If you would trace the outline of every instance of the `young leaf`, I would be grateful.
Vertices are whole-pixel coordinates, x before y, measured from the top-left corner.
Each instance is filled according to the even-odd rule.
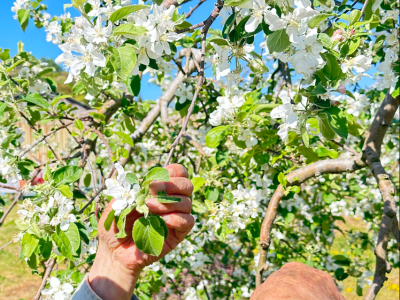
[[[146,175],[143,181],[142,187],[144,187],[150,184],[150,182],[154,180],[163,181],[169,181],[170,179],[169,174],[167,169],[161,167],[157,167],[152,169],[151,169]]]
[[[181,198],[177,197],[168,196],[165,191],[158,191],[157,194],[157,198],[158,202],[163,203],[170,203],[181,202]]]
[[[361,15],[361,12],[359,10],[355,9],[356,10],[352,10],[349,16],[349,26],[353,25],[356,21],[357,22]]]
[[[69,186],[67,185],[59,185],[57,188],[60,190],[61,194],[68,198],[73,198],[73,192],[71,191]]]
[[[82,175],[83,171],[81,167],[75,166],[65,166],[58,169],[54,172],[53,172],[52,176],[56,184],[65,184],[72,183],[79,179]]]
[[[84,126],[81,120],[77,119],[75,119],[74,123],[76,128],[81,131],[83,131],[84,127]]]
[[[48,164],[49,163],[47,163],[44,169],[43,175],[43,179],[46,181],[51,181],[52,179],[52,173],[50,168]]]
[[[30,257],[36,248],[39,243],[39,238],[38,240],[35,236],[28,233],[25,233],[22,239],[22,243],[23,255],[26,257]]]
[[[132,185],[137,184],[139,184],[139,180],[135,174],[131,173],[127,173],[125,179],[127,181]]]
[[[48,109],[50,106],[50,104],[38,94],[36,93],[28,93],[23,99],[23,100],[37,105],[46,109]]]
[[[229,128],[229,126],[220,126],[212,129],[207,133],[206,138],[206,143],[207,147],[211,148],[215,148],[218,147],[222,140],[225,136],[226,135]]]
[[[112,53],[110,60],[117,74],[122,80],[126,80],[126,79],[131,73],[131,72],[135,66],[137,60],[136,55],[134,48],[130,45],[124,45],[117,48],[110,47],[109,49]]]
[[[29,22],[29,18],[30,10],[28,9],[19,9],[17,12],[18,20],[20,24],[22,31],[23,29],[24,33],[27,27]]]
[[[53,235],[53,239],[56,243],[57,246],[59,250],[63,255],[68,257],[67,255],[71,256],[76,255],[77,252],[80,247],[80,238],[79,231],[75,223],[70,223],[68,228],[65,232],[60,229],[60,225],[58,225],[56,229],[56,233]]]
[[[139,35],[143,34],[147,32],[147,30],[145,27],[141,26],[135,26],[131,23],[126,23],[119,26],[115,29],[114,30],[113,35],[126,35],[124,34],[131,35]],[[114,48],[109,48],[112,49],[116,49]]]
[[[117,131],[119,132],[115,132],[124,142],[133,147],[134,147],[134,143],[132,139],[129,134],[123,133],[125,132]]]
[[[132,236],[136,245],[138,249],[145,253],[155,256],[160,255],[162,250],[165,238],[165,234],[164,229],[159,220],[156,216],[152,216],[148,218],[142,217],[136,220],[133,227]]]
[[[140,75],[132,75],[128,77],[127,84],[128,90],[132,95],[137,96],[139,95],[141,87],[141,80],[139,76]]]
[[[193,193],[199,190],[204,184],[205,183],[205,179],[201,177],[195,177],[191,179],[191,181],[193,185]]]
[[[323,21],[329,17],[334,15],[336,14],[330,13],[321,13],[312,17],[308,22],[309,29],[310,28],[314,28],[319,25],[319,23]]]
[[[89,172],[84,178],[84,183],[85,187],[89,187],[91,183],[91,175]]]
[[[329,123],[329,121],[326,113],[320,113],[315,117],[317,117],[320,131],[325,138],[328,139],[332,139],[335,137],[335,133],[332,129]]]
[[[114,220],[115,212],[114,210],[111,210],[108,214],[106,219],[104,223],[104,227],[106,231],[109,231]]]
[[[123,210],[119,216],[117,223],[117,228],[118,226],[119,232],[114,236],[117,238],[123,238],[127,236],[125,229],[126,219],[127,215],[134,209],[132,207],[128,207]]]
[[[287,49],[290,45],[289,37],[285,29],[275,31],[267,37],[267,45],[270,53],[277,52],[282,52]]]
[[[129,5],[131,6],[126,6],[121,8],[117,10],[112,13],[109,19],[112,23],[114,23],[119,20],[132,13],[148,7],[147,5]]]

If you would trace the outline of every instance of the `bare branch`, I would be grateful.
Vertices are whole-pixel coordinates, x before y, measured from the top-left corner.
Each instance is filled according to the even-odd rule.
[[[103,142],[106,147],[107,151],[108,151],[110,159],[113,156],[111,148],[107,140],[103,134],[101,132],[94,128],[91,128],[85,127],[85,130],[94,132],[96,135],[100,137],[100,138]]]
[[[198,95],[204,80],[205,50],[206,52],[206,39],[208,31],[210,27],[214,21],[218,16],[220,11],[223,7],[224,1],[218,1],[215,5],[215,7],[208,18],[202,22],[204,26],[202,29],[202,37],[201,56],[199,77],[198,80],[193,98],[188,110],[184,123],[179,133],[171,147],[171,149],[169,153],[166,161],[164,167],[168,165],[176,147],[178,144],[180,139],[186,130],[189,120],[194,108],[196,101]]]
[[[353,154],[357,156],[360,154],[356,151],[341,143],[335,140],[331,140],[331,142],[332,142],[348,151]]]
[[[38,291],[34,297],[33,300],[37,300],[39,299],[41,295],[41,291],[42,291],[46,284],[47,280],[51,273],[56,261],[55,259],[50,259],[45,263],[46,267],[43,277],[42,282],[38,290]]]
[[[202,4],[207,0],[200,0],[198,4],[197,4],[192,8],[191,9],[186,15],[186,18],[187,20],[200,5],[201,7],[201,3]]]
[[[21,189],[16,187],[10,186],[3,184],[0,183],[0,188],[4,188],[18,191],[19,190]]]
[[[348,158],[330,159],[319,161],[291,172],[286,176],[287,182],[287,186],[299,185],[305,181],[315,176],[319,176],[325,173],[332,173],[353,172],[365,166],[365,165],[359,156],[355,158]],[[256,278],[256,286],[261,285],[263,272],[268,269],[266,262],[267,255],[270,243],[270,233],[273,222],[274,221],[280,200],[285,196],[283,186],[279,185],[272,197],[269,203],[265,217],[261,228],[260,241],[261,251]]]

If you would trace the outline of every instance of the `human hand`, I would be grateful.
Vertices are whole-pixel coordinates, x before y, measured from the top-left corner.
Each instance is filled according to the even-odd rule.
[[[104,224],[108,214],[112,209],[112,205],[114,198],[108,205],[102,215],[98,225],[99,246],[97,254],[89,275],[89,281],[90,285],[96,294],[103,300],[114,299],[130,299],[140,273],[143,268],[159,260],[177,246],[186,236],[190,231],[194,224],[194,218],[190,214],[192,204],[190,198],[194,187],[188,178],[189,174],[183,166],[177,164],[173,164],[166,167],[169,172],[170,178],[170,182],[163,182],[155,181],[150,184],[150,191],[151,195],[157,195],[157,191],[165,191],[167,195],[181,198],[181,202],[165,204],[159,203],[156,198],[146,200],[150,213],[162,216],[169,230],[167,239],[165,241],[161,254],[157,257],[141,252],[136,246],[132,238],[132,231],[134,222],[143,215],[134,210],[126,217],[126,227],[127,237],[119,239],[115,238],[115,234],[118,233],[118,229],[114,221],[109,231],[105,231]]]
[[[328,273],[322,271],[297,262],[293,262],[286,264],[267,278],[265,282],[254,291],[250,300],[279,300],[283,299],[300,300],[345,300],[345,298],[341,295],[332,278]]]

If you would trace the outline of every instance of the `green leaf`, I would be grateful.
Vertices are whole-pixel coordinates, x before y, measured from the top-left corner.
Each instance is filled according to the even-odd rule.
[[[134,143],[132,139],[129,134],[123,133],[125,132],[117,131],[119,132],[115,132],[123,141],[132,147],[134,147]]]
[[[306,159],[307,164],[308,163],[312,163],[311,162],[319,160],[319,157],[312,148],[307,148],[306,146],[302,145],[297,147],[298,152],[303,155]]]
[[[84,127],[83,123],[79,119],[75,119],[74,123],[76,128],[81,131],[83,131]]]
[[[89,188],[88,187],[90,186],[91,182],[91,175],[89,172],[84,178],[84,183],[85,187]]]
[[[218,147],[227,133],[229,128],[229,126],[220,126],[212,129],[207,133],[206,138],[206,143],[207,147],[211,148],[215,148]]]
[[[29,258],[32,254],[36,248],[39,243],[39,238],[38,240],[35,236],[28,233],[25,233],[22,239],[22,246],[23,254],[24,256]]]
[[[69,186],[67,185],[60,185],[56,188],[60,190],[61,194],[68,198],[73,198],[73,192],[71,191]]]
[[[56,184],[60,184],[58,185],[72,183],[79,179],[82,175],[83,171],[81,167],[75,166],[65,166],[58,169],[54,172],[53,172],[52,176]]]
[[[327,34],[323,33],[319,33],[318,36],[318,38],[321,42],[324,47],[329,48],[332,46],[332,42],[330,37]]]
[[[169,181],[170,179],[169,174],[167,169],[160,167],[155,167],[148,172],[143,180],[142,187],[144,187],[148,185],[153,181],[155,180],[162,181]]]
[[[50,104],[38,94],[36,93],[30,93],[26,95],[22,100],[35,104],[46,109],[48,109],[50,106]]]
[[[287,184],[287,180],[285,175],[283,174],[285,173],[280,172],[282,173],[279,173],[278,177],[278,181],[284,186],[288,185]]]
[[[224,2],[224,6],[238,6],[243,4],[249,1],[250,0],[228,0]]]
[[[353,39],[349,41],[349,48],[347,54],[347,55],[351,55],[353,53],[357,50],[359,46],[361,41],[360,37],[355,38],[357,39]]]
[[[114,30],[113,35],[139,35],[143,34],[147,32],[147,30],[145,27],[139,26],[135,26],[131,23],[127,23],[119,26]]]
[[[145,253],[155,256],[159,256],[162,250],[165,238],[164,228],[161,224],[159,220],[156,216],[152,216],[146,219],[142,217],[135,221],[132,233],[132,236],[136,245],[138,249]]]
[[[328,117],[326,113],[320,113],[315,117],[317,117],[320,131],[325,138],[328,139],[333,139],[335,136],[335,132],[331,127],[329,122]]]
[[[361,12],[359,10],[355,9],[356,10],[352,10],[349,16],[349,26],[353,25],[356,21],[357,22],[361,15]]]
[[[199,190],[204,184],[205,183],[205,179],[201,177],[195,177],[191,179],[191,181],[193,185],[193,193]]]
[[[326,111],[328,112],[329,122],[332,128],[340,137],[347,138],[348,134],[347,118],[346,117],[345,113],[342,111],[337,107],[331,107]]]
[[[126,6],[121,8],[117,10],[112,13],[109,19],[112,23],[114,23],[119,20],[132,13],[148,7],[147,5],[129,5],[131,6]]]
[[[116,238],[124,238],[128,235],[127,234],[125,230],[126,220],[127,215],[133,210],[133,207],[128,207],[124,209],[118,217],[117,226],[119,230],[120,231],[116,234],[115,235]]]
[[[126,78],[130,75],[132,71],[135,66],[137,58],[136,57],[135,51],[133,47],[129,45],[124,45],[117,48],[109,47],[109,49],[112,53],[110,60],[117,74],[122,80],[126,80]]]
[[[347,117],[348,127],[348,133],[353,136],[358,137],[362,135],[364,131],[363,127],[357,122],[353,120],[352,116],[348,115]]]
[[[336,200],[336,196],[332,193],[323,193],[322,198],[322,199],[325,203],[329,205],[330,204],[334,201]]]
[[[158,202],[163,203],[170,203],[181,202],[181,198],[177,197],[168,196],[165,191],[158,191],[157,194],[157,198]]]
[[[5,102],[1,104],[0,109],[0,122],[4,117],[5,113],[5,109],[7,106],[7,102]]]
[[[114,220],[115,212],[114,210],[111,210],[108,214],[106,219],[104,223],[104,227],[106,231],[109,231]]]
[[[28,9],[19,9],[17,12],[18,20],[20,24],[22,31],[23,29],[24,33],[29,23],[29,18],[30,10]]]
[[[307,128],[307,124],[308,114],[302,114],[299,119],[299,123],[301,136],[304,144],[308,149],[309,146],[309,136]]]
[[[10,72],[15,68],[20,65],[24,63],[24,61],[22,60],[20,60],[18,61],[13,64],[8,68],[5,70],[8,72]]]
[[[269,50],[269,53],[278,52],[282,52],[287,49],[290,45],[289,37],[285,29],[275,31],[267,37],[267,46]]]
[[[256,115],[257,114],[262,112],[266,112],[269,113],[271,111],[275,108],[279,106],[281,104],[273,104],[270,103],[266,104],[258,104],[254,105],[252,109]]]
[[[125,179],[127,181],[132,185],[137,184],[139,184],[139,180],[135,174],[131,173],[127,173]]]
[[[330,79],[333,80],[339,79],[345,75],[342,71],[339,65],[335,56],[329,53],[325,53],[326,60],[326,64],[323,69],[324,74]]]
[[[181,22],[183,23],[178,24],[175,26],[175,30],[180,31],[178,30],[182,30],[188,28],[192,26],[192,24],[186,21]],[[191,31],[186,31],[189,32],[193,32],[193,30],[189,30]]]
[[[314,28],[319,25],[318,24],[326,19],[331,16],[332,16],[336,15],[332,13],[322,13],[314,16],[308,21],[308,25],[310,28]]]
[[[140,75],[132,75],[128,77],[127,84],[128,90],[132,95],[137,96],[139,95],[141,87],[141,80],[139,76]]]
[[[51,181],[52,179],[52,173],[50,168],[48,164],[49,163],[47,163],[44,169],[43,175],[43,179],[46,181]]]
[[[53,235],[53,239],[55,242],[59,250],[64,256],[69,257],[76,255],[78,250],[80,247],[80,237],[78,228],[75,223],[70,223],[68,229],[69,230],[63,231],[60,229],[60,225],[57,226],[55,235],[54,233]]]
[[[55,105],[59,100],[72,97],[71,95],[61,95],[54,97],[50,104],[51,105]]]
[[[229,46],[229,44],[227,40],[219,38],[215,38],[211,40],[208,42],[210,43],[212,42],[220,46]]]

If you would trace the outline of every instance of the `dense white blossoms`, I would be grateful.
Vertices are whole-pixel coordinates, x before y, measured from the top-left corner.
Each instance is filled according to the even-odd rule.
[[[178,98],[179,96],[179,103],[183,104],[187,101],[191,101],[193,98],[193,88],[191,85],[187,85],[187,87],[183,82],[175,92],[175,94]]]
[[[115,215],[119,215],[124,209],[135,204],[136,199],[136,195],[140,188],[139,184],[131,185],[126,179],[127,174],[119,163],[116,163],[115,166],[118,174],[116,178],[107,178],[106,183],[107,189],[103,191],[104,194],[113,197],[115,200],[112,205],[113,210],[115,211]]]
[[[50,288],[48,289],[42,289],[41,294],[45,296],[45,299],[64,300],[66,300],[71,299],[74,289],[72,285],[68,283],[65,283],[61,284],[60,280],[56,277],[51,277],[49,281],[50,283]]]
[[[228,55],[230,51],[229,47],[228,49],[223,49],[219,46],[213,42],[210,43],[214,48],[216,52],[217,53],[212,55],[208,57],[207,56],[205,61],[210,63],[214,66],[215,66],[217,80],[221,79],[220,78],[229,74],[230,70]]]
[[[9,157],[1,157],[0,155],[0,175],[5,179],[11,182],[11,183],[15,183],[22,179],[20,172],[18,168],[15,163],[15,160],[14,160]]]
[[[229,90],[226,90],[226,95],[217,97],[217,102],[220,104],[216,107],[218,108],[210,114],[210,124],[214,126],[218,126],[225,122],[230,120],[234,117],[238,110],[244,103],[244,97],[241,91],[237,89],[233,89]]]
[[[283,123],[279,128],[278,134],[284,142],[288,136],[288,132],[292,129],[297,129],[298,117],[296,113],[293,109],[291,102],[291,98],[287,95],[286,91],[282,91],[279,95],[283,103],[283,104],[273,109],[270,114],[271,118],[276,119],[282,119]]]

